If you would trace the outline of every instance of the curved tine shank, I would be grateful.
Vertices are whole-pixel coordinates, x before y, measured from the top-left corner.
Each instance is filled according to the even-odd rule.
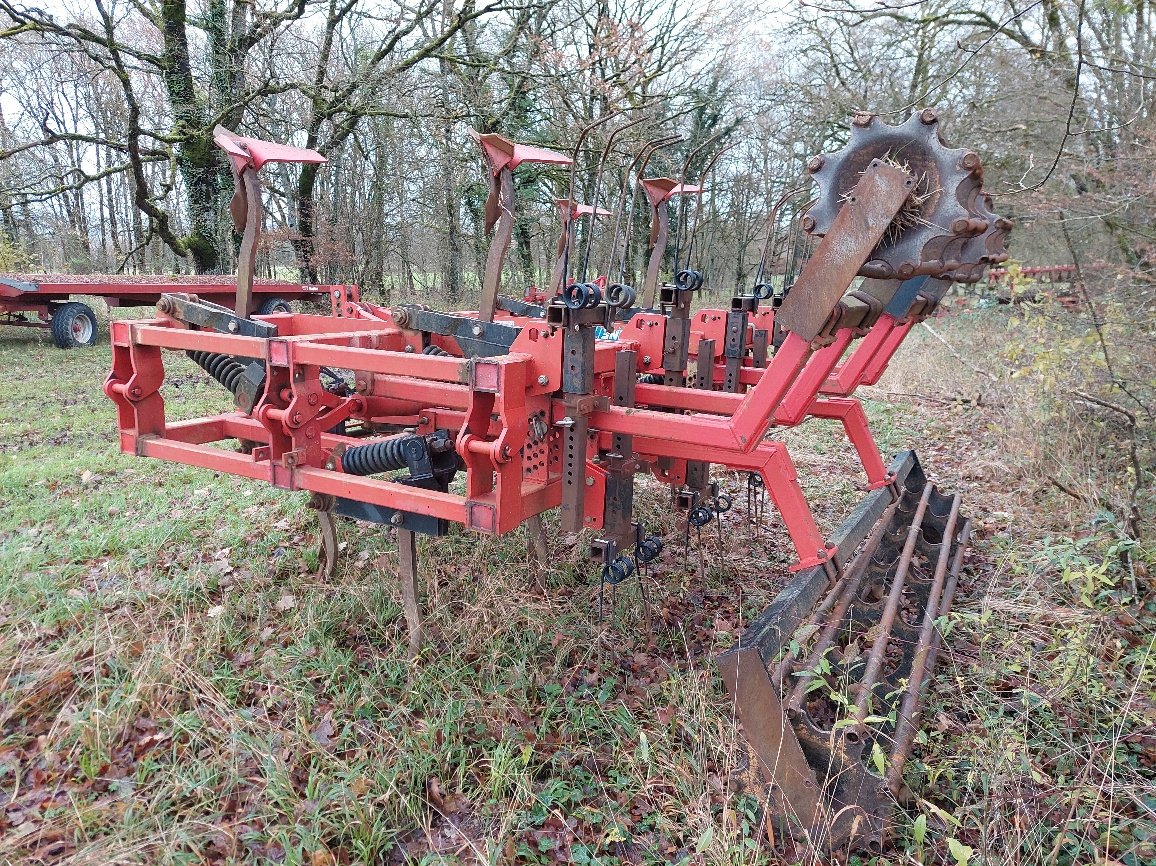
[[[784,263],[784,280],[783,289],[787,289],[797,274],[802,256],[801,246],[799,242],[802,234],[801,229],[801,218],[810,206],[814,204],[817,198],[812,198],[797,207],[790,221],[790,229],[787,236],[785,252],[787,256]]]
[[[582,146],[589,133],[596,128],[610,121],[627,111],[627,109],[619,109],[595,120],[583,127],[580,131],[574,147],[568,182],[568,200],[575,201],[576,174],[578,161]],[[569,259],[570,251],[573,241],[574,221],[571,220],[567,232],[566,245],[563,257],[562,281],[565,285],[569,271]]]
[[[687,252],[686,267],[691,268],[693,248],[701,216],[702,204],[706,180],[710,176],[722,155],[737,146],[737,142],[725,146],[715,153],[702,172],[701,179],[698,184],[699,189],[695,196],[695,204],[694,215],[691,222]],[[678,270],[679,262],[676,257],[675,266],[676,273]]]
[[[612,246],[606,272],[608,276],[613,272],[620,235],[620,226],[626,203],[627,191],[631,191],[629,209],[626,214],[625,239],[629,237],[637,193],[637,181],[641,178],[650,159],[660,148],[683,141],[683,137],[678,134],[671,134],[647,142],[643,147],[627,169],[624,181],[623,192],[616,209]],[[619,275],[620,280],[625,276],[626,266],[629,244],[625,242],[623,252],[623,260]],[[632,172],[636,179],[635,185],[631,188],[630,179]]]
[[[787,190],[775,203],[769,213],[765,224],[767,233],[761,252],[759,261],[754,280],[755,286],[760,283],[765,269],[768,252],[773,249],[773,241],[778,236],[777,223],[778,214],[787,201],[805,190],[807,186],[800,186]]]
[[[594,183],[590,204],[596,217],[597,215],[601,184],[605,165],[611,151],[615,139],[623,132],[646,121],[648,117],[644,116],[628,122],[614,129],[608,137],[600,157]],[[595,221],[592,219],[588,232],[578,279],[579,282],[585,282],[593,243]]]
[[[706,139],[702,144],[690,151],[683,165],[678,181],[680,185],[686,185],[691,163],[704,150],[726,134],[724,131]],[[678,219],[675,232],[674,254],[673,258],[675,270],[677,269],[680,258],[682,228],[684,220],[685,202],[680,195],[678,205]]]

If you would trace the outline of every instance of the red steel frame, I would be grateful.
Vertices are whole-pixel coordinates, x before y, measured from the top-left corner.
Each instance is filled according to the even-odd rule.
[[[340,306],[357,317],[286,314],[261,317],[278,327],[279,336],[269,340],[192,330],[171,319],[112,323],[113,367],[104,389],[117,407],[122,450],[258,479],[289,490],[308,490],[450,520],[485,533],[504,533],[561,501],[561,469],[556,459],[547,467],[531,465],[528,417],[542,411],[554,425],[570,411],[554,390],[562,375],[562,339],[537,320],[528,320],[508,356],[473,359],[420,355],[420,336],[395,326],[387,309],[357,302],[347,292]],[[858,453],[872,489],[890,483],[860,403],[846,396],[858,384],[876,379],[911,325],[883,317],[842,364],[838,363],[855,334],[844,328],[822,349],[790,333],[765,368],[744,367],[745,394],[638,384],[635,407],[612,406],[607,399],[617,351],[632,350],[643,358],[644,340],[631,339],[629,325],[617,343],[598,343],[594,408],[588,417],[599,447],[609,450],[614,434],[632,434],[635,457],[668,483],[684,479],[686,460],[694,459],[760,474],[792,538],[802,568],[825,561],[829,551],[800,488],[792,460],[781,442],[763,439],[770,426],[793,426],[810,417],[840,420]],[[468,473],[465,494],[424,490],[383,479],[348,475],[336,469],[330,455],[337,444],[359,444],[366,441],[323,432],[348,417],[406,424],[423,433],[450,428]],[[270,395],[250,417],[237,412],[187,421],[168,422],[160,389],[163,381],[162,349],[210,351],[263,360],[267,365]],[[344,399],[325,392],[318,379],[321,365],[357,372],[360,393]],[[601,528],[605,470],[587,463],[586,526]],[[235,438],[257,443],[251,454],[233,453],[213,444]],[[645,327],[652,313],[635,317]]]

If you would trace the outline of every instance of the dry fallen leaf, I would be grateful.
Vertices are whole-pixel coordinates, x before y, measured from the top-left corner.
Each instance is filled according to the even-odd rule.
[[[224,605],[217,605],[208,609],[206,613],[207,617],[211,619],[219,617],[226,609]]]
[[[279,598],[275,605],[278,610],[284,612],[292,609],[295,607],[296,601],[294,596],[290,594],[286,594]]]

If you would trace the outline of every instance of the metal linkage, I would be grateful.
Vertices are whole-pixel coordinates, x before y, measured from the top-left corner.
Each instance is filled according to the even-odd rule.
[[[736,295],[729,310],[692,310],[704,277],[691,260],[677,262],[673,283],[658,284],[672,197],[701,189],[672,179],[640,180],[652,206],[652,256],[641,299],[613,273],[620,239],[614,230],[607,280],[584,278],[588,245],[576,280],[559,282],[560,294],[512,305],[497,294],[512,225],[512,172],[522,161],[572,166],[572,157],[480,134],[490,183],[486,230],[495,232],[485,270],[480,311],[445,313],[410,304],[389,309],[360,300],[355,290],[334,291],[332,316],[279,315],[264,321],[176,296],[164,299],[157,319],[112,324],[112,366],[104,391],[116,406],[121,450],[265,481],[286,490],[307,491],[322,520],[323,576],[335,571],[337,514],[387,525],[398,531],[400,584],[411,654],[421,648],[416,532],[440,536],[453,523],[490,536],[526,527],[539,562],[549,554],[540,516],[560,507],[564,532],[590,533],[588,551],[600,570],[600,594],[637,575],[645,604],[644,571],[662,551],[662,540],[646,535],[635,513],[634,479],[646,472],[669,486],[691,532],[720,521],[732,502],[710,480],[712,466],[748,474],[748,514],[766,498],[775,506],[795,552],[792,583],[718,663],[772,791],[777,815],[821,846],[879,842],[886,831],[886,799],[898,788],[940,642],[934,623],[950,606],[969,533],[958,501],[929,485],[913,453],[885,466],[854,391],[878,379],[914,323],[933,312],[957,275],[997,259],[1006,229],[970,216],[915,244],[910,212],[939,213],[924,192],[924,170],[893,158],[911,122],[884,135],[861,137],[838,163],[857,166],[848,182],[822,184],[812,231],[818,240],[788,293],[770,288],[766,268],[790,267],[780,250],[768,255],[751,291]],[[767,434],[809,418],[837,420],[856,449],[870,492],[835,535],[821,533],[786,445]],[[163,350],[188,352],[237,396],[237,411],[175,423],[165,418]],[[942,147],[916,135],[945,178],[964,177],[954,189],[978,215],[985,205],[977,171],[964,151],[957,170],[945,165]],[[880,261],[932,261],[932,248],[953,271],[854,281]],[[573,247],[573,168],[559,258],[565,276]],[[253,444],[245,453],[229,452],[216,444],[234,438]],[[650,153],[672,139],[656,139],[634,162],[637,177]],[[785,652],[793,636],[802,650],[798,658]]]

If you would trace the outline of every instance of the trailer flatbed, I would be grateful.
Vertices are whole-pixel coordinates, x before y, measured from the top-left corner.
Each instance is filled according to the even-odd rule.
[[[231,307],[235,305],[236,286],[235,277],[206,275],[190,276],[145,275],[141,276],[40,274],[0,274],[0,325],[45,328],[51,331],[54,343],[61,348],[93,345],[97,336],[97,322],[93,311],[87,304],[72,299],[77,295],[103,298],[110,307],[153,306],[166,292],[188,292],[218,304]],[[289,301],[310,300],[325,303],[334,290],[341,292],[344,286],[316,285],[274,280],[255,280],[253,288],[259,314],[290,311]]]

